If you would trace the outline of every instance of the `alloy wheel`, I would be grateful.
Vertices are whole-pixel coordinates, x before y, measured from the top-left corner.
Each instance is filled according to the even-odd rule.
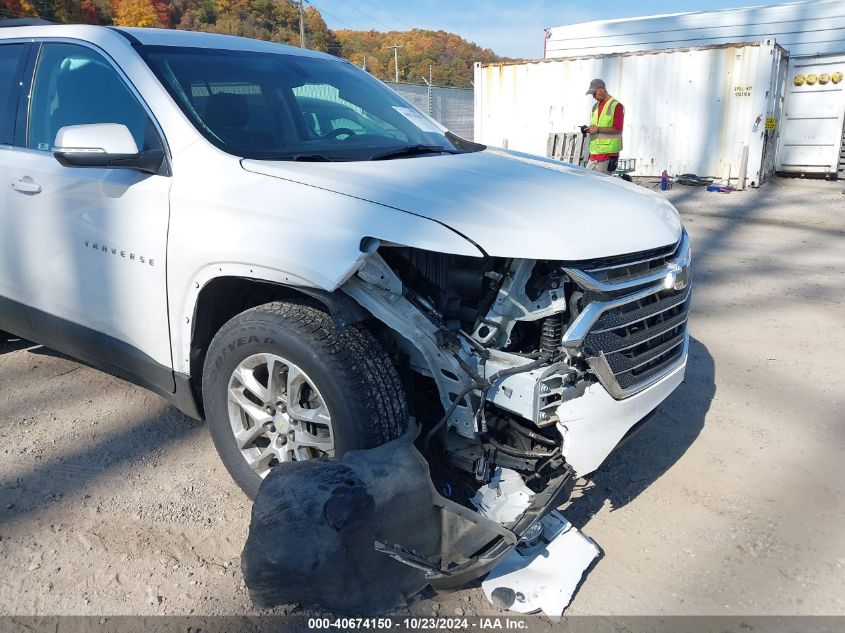
[[[311,379],[297,365],[278,355],[265,353],[248,356],[234,370],[228,383],[228,410],[231,427],[238,447],[250,467],[264,479],[272,467],[281,462],[306,460],[334,454],[334,435],[330,414],[323,398]]]

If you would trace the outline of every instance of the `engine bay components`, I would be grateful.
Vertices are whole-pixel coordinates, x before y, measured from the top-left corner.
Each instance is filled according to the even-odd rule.
[[[477,494],[471,499],[473,504],[481,514],[492,520],[502,524],[509,524],[515,522],[531,504],[533,493],[525,484],[521,476],[515,471],[510,469],[496,468],[489,482],[478,490]]]
[[[424,431],[421,449],[432,468],[435,489],[467,508],[476,509],[471,498],[502,469],[512,470],[530,496],[567,472],[560,451],[561,439],[556,412],[562,402],[583,392],[586,364],[563,349],[561,336],[570,312],[565,291],[568,281],[560,263],[444,255],[383,243],[363,260],[361,266],[342,289],[386,327],[381,330],[381,343],[393,353],[397,366],[406,365],[412,373],[406,380],[410,400]],[[438,401],[443,415],[432,417]],[[512,513],[505,523],[515,521],[519,512]]]

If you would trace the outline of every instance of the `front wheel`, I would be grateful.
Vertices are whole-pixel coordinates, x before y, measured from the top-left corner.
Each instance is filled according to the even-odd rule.
[[[215,446],[232,477],[248,496],[255,498],[261,481],[277,463],[325,457],[339,457],[350,450],[374,447],[401,436],[408,424],[407,404],[399,378],[385,351],[367,330],[353,325],[339,331],[326,311],[311,305],[288,302],[277,302],[256,307],[233,318],[214,337],[205,360],[203,376],[203,396],[207,421]]]

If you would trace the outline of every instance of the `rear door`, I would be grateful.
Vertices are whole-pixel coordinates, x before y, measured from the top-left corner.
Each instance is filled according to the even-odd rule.
[[[129,81],[103,52],[79,42],[44,42],[37,55],[25,129],[19,129],[7,180],[13,182],[3,234],[20,245],[14,255],[0,251],[0,268],[14,264],[20,271],[9,290],[15,300],[27,306],[27,317],[38,341],[157,390],[174,391],[167,312],[165,262],[171,177],[123,169],[62,167],[51,153],[57,131],[64,126],[99,123],[114,123],[126,125],[140,149],[162,149],[164,142],[150,114]]]
[[[0,329],[24,336],[32,335],[22,305],[15,300],[23,272],[18,265],[21,245],[15,234],[7,229],[15,214],[10,207],[11,174],[15,161],[15,156],[11,150],[14,140],[15,125],[26,65],[32,46],[28,43],[5,43],[0,39],[0,254],[0,306]]]

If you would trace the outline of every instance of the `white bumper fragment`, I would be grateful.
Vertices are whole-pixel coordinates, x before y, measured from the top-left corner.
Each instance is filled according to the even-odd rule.
[[[629,429],[664,401],[683,380],[686,365],[688,337],[684,344],[684,361],[679,367],[655,384],[642,391],[622,400],[616,400],[598,383],[591,384],[582,396],[565,402],[557,410],[559,421],[557,426],[562,435],[563,455],[567,463],[572,466],[578,478],[595,471],[613,450]]]
[[[524,614],[542,611],[549,617],[559,617],[569,604],[584,573],[601,552],[597,545],[573,526],[556,510],[539,521],[543,528],[543,533],[537,545],[529,548],[522,545],[510,551],[498,565],[493,568],[482,583],[482,588],[486,596],[495,606]]]

